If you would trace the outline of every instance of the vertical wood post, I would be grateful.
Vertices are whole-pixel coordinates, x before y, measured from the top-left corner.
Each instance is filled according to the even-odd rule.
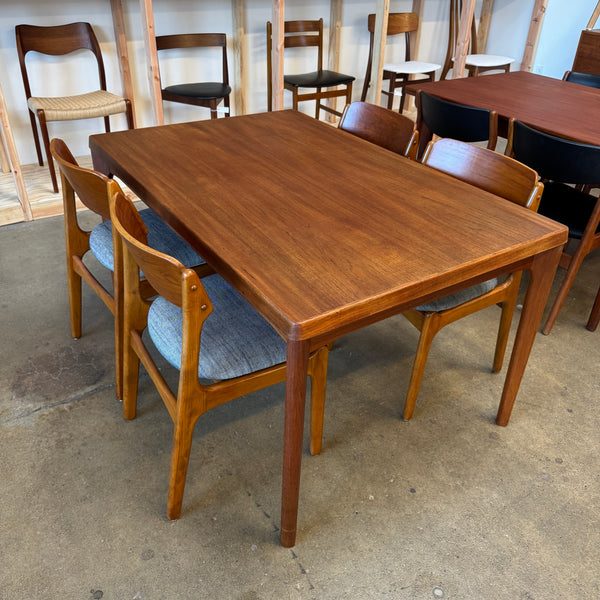
[[[246,21],[245,0],[233,0],[232,11],[233,9],[233,47],[235,80],[236,84],[234,90],[236,114],[241,115],[246,114],[247,109],[246,104],[246,97],[248,89],[248,80],[247,73],[248,57],[246,33]]]
[[[152,5],[152,0],[140,0],[141,13],[143,24],[146,58],[146,65],[148,70],[148,74],[150,93],[153,110],[155,117],[155,124],[160,125],[164,124],[164,118],[158,66],[158,61],[155,35],[156,37]]]
[[[462,7],[456,42],[452,79],[463,77],[466,61],[466,57],[468,53],[471,30],[471,26],[474,15],[475,0],[464,0]]]
[[[283,77],[284,39],[284,0],[273,0],[272,11],[272,102],[273,110],[283,110]]]
[[[521,70],[531,72],[533,68],[533,64],[541,31],[542,24],[548,0],[536,0],[534,6],[528,34],[521,64]]]

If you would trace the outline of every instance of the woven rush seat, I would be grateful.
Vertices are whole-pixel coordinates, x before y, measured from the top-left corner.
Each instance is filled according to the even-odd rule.
[[[126,101],[121,97],[103,90],[99,90],[79,95],[63,97],[29,97],[28,106],[33,113],[43,109],[47,121],[61,121],[85,119],[123,113],[126,111]]]

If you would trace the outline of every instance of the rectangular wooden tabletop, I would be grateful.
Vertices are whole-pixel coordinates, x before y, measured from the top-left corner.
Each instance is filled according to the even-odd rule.
[[[564,226],[294,111],[286,111],[94,135],[90,141],[95,166],[121,178],[262,312],[284,338],[307,339],[326,334],[333,338],[340,332],[380,313],[438,295],[441,291],[564,243]]]
[[[287,342],[287,362],[280,539],[283,546],[293,546],[296,538],[308,357],[310,350],[364,325],[500,273],[528,267],[531,277],[497,415],[497,423],[507,425],[567,233],[567,227],[297,112],[285,111],[95,135],[89,138],[95,169],[118,176],[183,237],[269,320]]]
[[[600,89],[590,87],[524,71],[511,71],[513,72],[447,80],[415,85],[411,87],[453,102],[497,111],[500,118],[507,120],[513,118],[564,137],[595,145],[600,145]]]

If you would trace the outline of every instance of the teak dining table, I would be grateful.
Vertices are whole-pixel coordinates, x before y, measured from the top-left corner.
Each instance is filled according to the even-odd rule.
[[[286,548],[294,545],[296,536],[308,352],[348,333],[415,306],[498,275],[520,269],[530,270],[529,284],[496,419],[498,424],[507,425],[566,237],[567,227],[295,111],[284,111],[137,129],[90,136],[90,146],[95,169],[120,178],[208,261],[233,286],[272,324],[287,343],[287,358],[280,541]]]
[[[501,127],[503,122],[506,130],[506,123],[512,118],[563,137],[594,145],[600,145],[600,89],[590,87],[524,71],[514,71],[506,73],[439,81],[409,86],[414,92],[418,89],[451,102],[497,111]]]

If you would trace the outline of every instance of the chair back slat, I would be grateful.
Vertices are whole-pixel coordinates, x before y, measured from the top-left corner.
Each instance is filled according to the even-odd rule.
[[[184,300],[184,290],[183,281],[187,280],[189,286],[191,278],[199,291],[204,294],[204,301],[208,306],[210,302],[197,274],[174,258],[151,248],[147,245],[146,234],[147,230],[131,200],[119,191],[111,199],[111,218],[113,226],[120,236],[127,250],[124,254],[126,280],[139,281],[138,267],[155,291],[173,304],[183,308]],[[128,263],[129,258],[127,251],[135,263],[135,266]],[[130,272],[135,268],[135,278]]]
[[[537,211],[543,187],[535,170],[513,159],[493,151],[452,139],[443,138],[429,144],[422,160],[424,164],[451,175],[456,178],[522,206]]]
[[[410,119],[394,111],[372,104],[358,101],[347,105],[340,120],[338,127],[343,130],[377,145],[402,155],[414,158],[418,142],[418,134],[415,129],[414,122]]]
[[[387,36],[403,33],[407,33],[415,31],[418,29],[419,21],[418,14],[411,12],[406,12],[402,13],[390,13],[388,16]],[[375,28],[376,14],[368,14],[368,31],[374,34]]]
[[[106,220],[110,220],[110,213],[107,192],[108,177],[96,171],[80,167],[63,140],[54,137],[50,145],[52,155],[58,163],[63,183],[67,183],[86,207]]]

